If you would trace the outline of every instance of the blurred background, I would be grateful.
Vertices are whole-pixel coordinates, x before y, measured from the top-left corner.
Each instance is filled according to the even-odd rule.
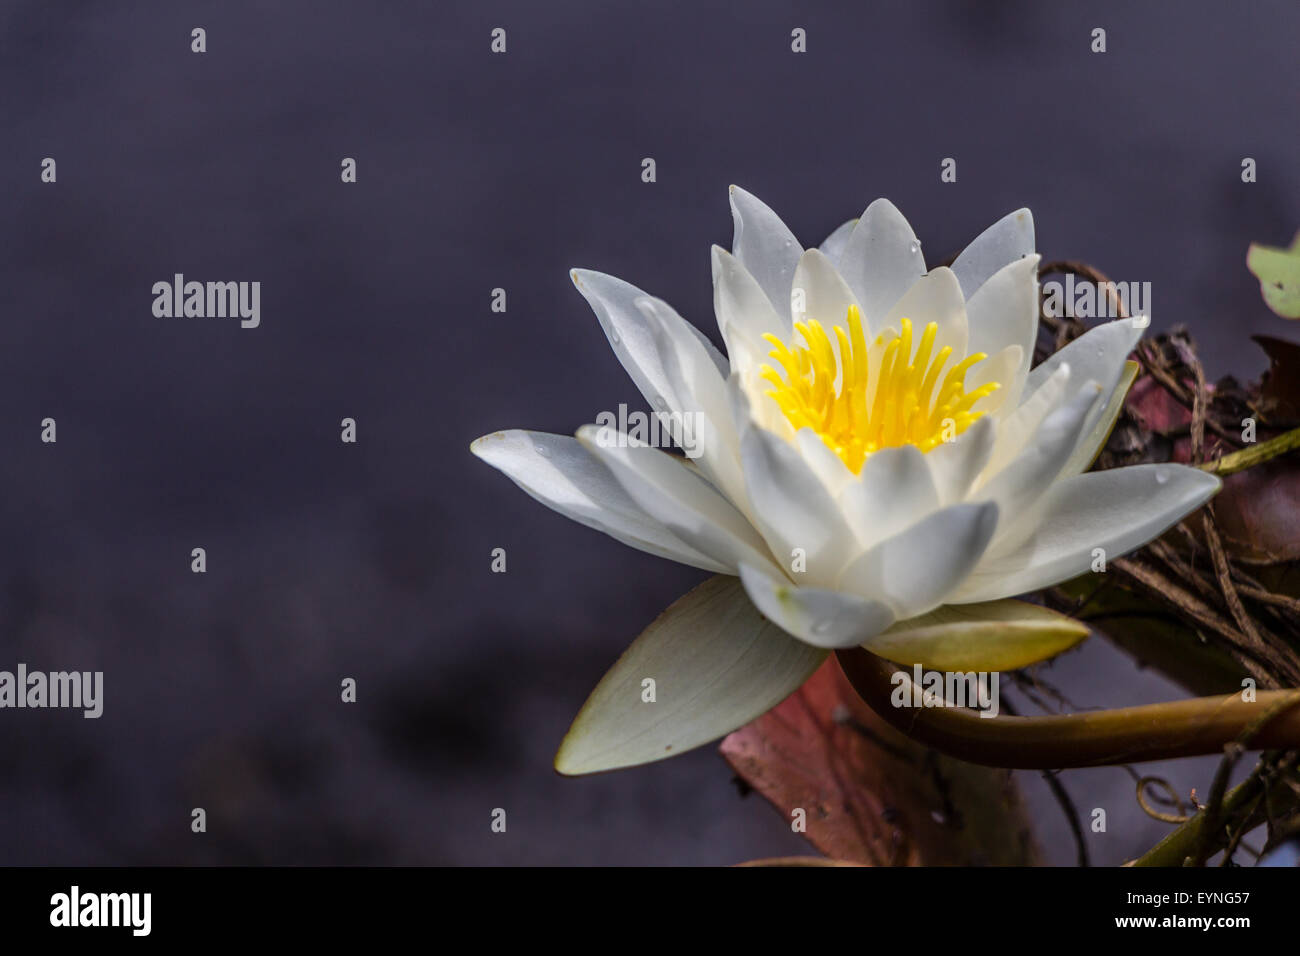
[[[554,775],[551,756],[587,693],[642,626],[705,575],[631,550],[545,510],[467,452],[472,438],[508,426],[568,433],[621,402],[643,407],[566,271],[576,265],[616,274],[667,300],[714,339],[708,244],[731,245],[727,184],[743,185],[773,205],[808,246],[882,195],[902,208],[937,264],[1009,210],[1032,207],[1044,257],[1085,260],[1118,280],[1152,282],[1154,330],[1188,324],[1212,373],[1255,378],[1266,364],[1248,334],[1287,334],[1243,264],[1251,240],[1286,246],[1300,223],[1298,6],[1292,1],[1048,4],[1025,2],[741,3],[186,3],[5,0],[0,12],[0,448],[0,669],[103,670],[104,717],[87,721],[74,711],[0,710],[0,864],[716,864],[811,851],[759,796],[742,797],[712,746],[650,767],[576,780]],[[1172,699],[1183,693],[1096,639],[1043,671],[1080,708]],[[1099,768],[1060,777],[1081,811],[1106,807],[1109,832],[1088,836],[1094,862],[1114,863],[1143,851],[1168,829],[1139,812],[1125,771]],[[155,319],[151,286],[179,272],[195,280],[261,281],[261,327],[242,330],[235,319]],[[1069,865],[1076,855],[1065,818],[1038,774],[1020,774],[1046,860]],[[1155,765],[1182,793],[1209,788],[1213,760]],[[341,418],[356,418],[358,443],[339,441]],[[190,832],[191,808],[207,809],[208,833]],[[490,573],[490,551],[507,549],[508,573]],[[193,547],[207,549],[207,574],[190,573]],[[57,419],[57,445],[39,441],[43,418]],[[942,158],[957,159],[957,183],[940,183]],[[358,182],[340,182],[342,158],[356,158]],[[57,160],[57,183],[40,182],[42,158]],[[507,30],[507,53],[489,52],[494,27]],[[1242,158],[1257,160],[1258,182],[1241,183]],[[343,678],[357,680],[357,703],[339,701]],[[791,53],[793,28],[807,30],[807,54]],[[1090,52],[1092,28],[1107,30],[1107,52]],[[192,28],[206,29],[207,53],[191,53]],[[508,811],[506,834],[488,828],[495,807]],[[656,159],[657,183],[641,182],[642,158]],[[508,312],[489,310],[496,287],[507,290]]]

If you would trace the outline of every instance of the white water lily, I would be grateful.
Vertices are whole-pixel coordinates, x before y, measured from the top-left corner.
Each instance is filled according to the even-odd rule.
[[[1040,309],[1033,223],[1027,208],[1011,213],[985,231],[948,267],[926,269],[918,239],[894,205],[879,199],[817,247],[805,250],[775,213],[752,195],[732,187],[733,252],[713,248],[714,306],[726,357],[666,303],[608,275],[575,269],[573,281],[592,306],[617,356],[654,410],[697,423],[691,460],[588,425],[572,437],[516,430],[486,435],[471,449],[549,507],[644,551],[738,578],[753,605],[786,634],[821,652],[789,653],[756,615],[750,621],[743,639],[749,668],[764,687],[754,701],[791,692],[829,649],[863,646],[898,661],[936,636],[936,620],[962,640],[997,641],[998,600],[1057,584],[1147,543],[1211,497],[1221,483],[1206,472],[1170,463],[1086,472],[1114,423],[1132,375],[1125,361],[1140,336],[1142,323],[1131,318],[1098,326],[1031,370]],[[627,764],[628,754],[571,761],[574,772]],[[762,663],[780,654],[792,661],[773,679]],[[699,732],[723,734],[717,727],[749,711],[742,706]],[[1077,641],[1081,627],[1063,625],[1060,646]],[[1003,666],[1021,666],[1015,653],[996,657]]]

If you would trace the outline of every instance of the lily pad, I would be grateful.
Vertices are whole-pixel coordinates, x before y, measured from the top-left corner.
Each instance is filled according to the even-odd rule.
[[[1281,317],[1292,319],[1300,319],[1300,234],[1298,234],[1288,249],[1252,244],[1249,248],[1247,259],[1247,268],[1260,282],[1262,296],[1269,308]]]

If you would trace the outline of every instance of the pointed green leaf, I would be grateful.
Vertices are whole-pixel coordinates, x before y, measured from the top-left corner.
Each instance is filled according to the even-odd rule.
[[[1254,244],[1249,247],[1247,262],[1248,269],[1260,282],[1262,295],[1269,308],[1281,317],[1292,319],[1300,319],[1300,234],[1298,234],[1289,249],[1284,249]]]
[[[660,615],[607,672],[576,717],[555,758],[555,767],[562,774],[578,775],[638,765],[666,758],[716,740],[763,714],[798,688],[824,660],[828,652],[799,642],[763,617],[753,606],[737,578],[717,575],[689,592]],[[643,701],[646,680],[654,680],[654,702]]]
[[[1090,632],[1086,625],[1055,611],[1014,599],[1007,599],[981,603],[943,606],[927,614],[898,623],[863,646],[876,655],[899,664],[943,671],[997,671],[1017,669],[1049,658],[1079,643]]]

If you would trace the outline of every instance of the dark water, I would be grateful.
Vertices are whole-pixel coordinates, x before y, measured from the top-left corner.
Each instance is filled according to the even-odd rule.
[[[618,274],[667,299],[713,335],[707,245],[730,240],[726,186],[735,181],[770,201],[809,245],[883,194],[908,214],[933,262],[942,260],[1007,210],[1031,206],[1044,255],[1088,260],[1117,279],[1152,282],[1155,328],[1186,322],[1203,345],[1211,372],[1253,376],[1263,366],[1246,333],[1289,333],[1264,307],[1243,260],[1250,240],[1285,243],[1300,225],[1296,3],[1029,3],[737,4],[175,3],[6,1],[0,11],[0,184],[0,448],[0,666],[105,671],[105,715],[95,722],[67,712],[0,711],[0,862],[725,863],[804,848],[758,798],[740,800],[711,748],[651,767],[577,782],[552,775],[550,756],[585,694],[639,628],[701,575],[629,550],[543,510],[466,451],[474,436],[512,425],[567,432],[635,394],[566,273],[575,264]],[[242,330],[234,319],[155,319],[151,286],[179,272],[196,279],[261,282],[261,326]],[[1096,643],[1049,670],[1079,705],[1134,703],[1179,693]],[[1138,815],[1122,770],[1067,773],[1078,806],[1109,808],[1110,833],[1093,837],[1094,859],[1114,862],[1150,844],[1165,828]],[[1064,822],[1037,778],[1025,780],[1051,860],[1073,860]],[[1203,764],[1165,767],[1182,791],[1209,783]],[[509,573],[489,573],[492,548],[508,548]],[[357,419],[359,443],[338,441],[343,416]],[[493,807],[510,813],[505,836],[488,831]],[[507,54],[488,52],[494,26],[507,28]],[[189,832],[194,806],[208,810],[208,834]],[[341,158],[357,159],[358,183],[340,183]],[[808,54],[790,53],[792,28],[807,29]],[[939,182],[941,158],[957,159],[958,182]],[[358,703],[339,702],[342,678],[357,679]],[[42,158],[57,159],[57,184],[39,182]],[[189,572],[193,547],[207,549],[208,573]],[[57,419],[58,444],[38,440],[43,418]],[[1258,183],[1240,182],[1244,156],[1258,160]],[[1108,30],[1106,54],[1088,51],[1095,26]],[[194,26],[207,29],[207,53],[189,51]],[[508,313],[488,309],[495,287],[508,290]],[[645,156],[656,158],[658,182],[640,182]]]

